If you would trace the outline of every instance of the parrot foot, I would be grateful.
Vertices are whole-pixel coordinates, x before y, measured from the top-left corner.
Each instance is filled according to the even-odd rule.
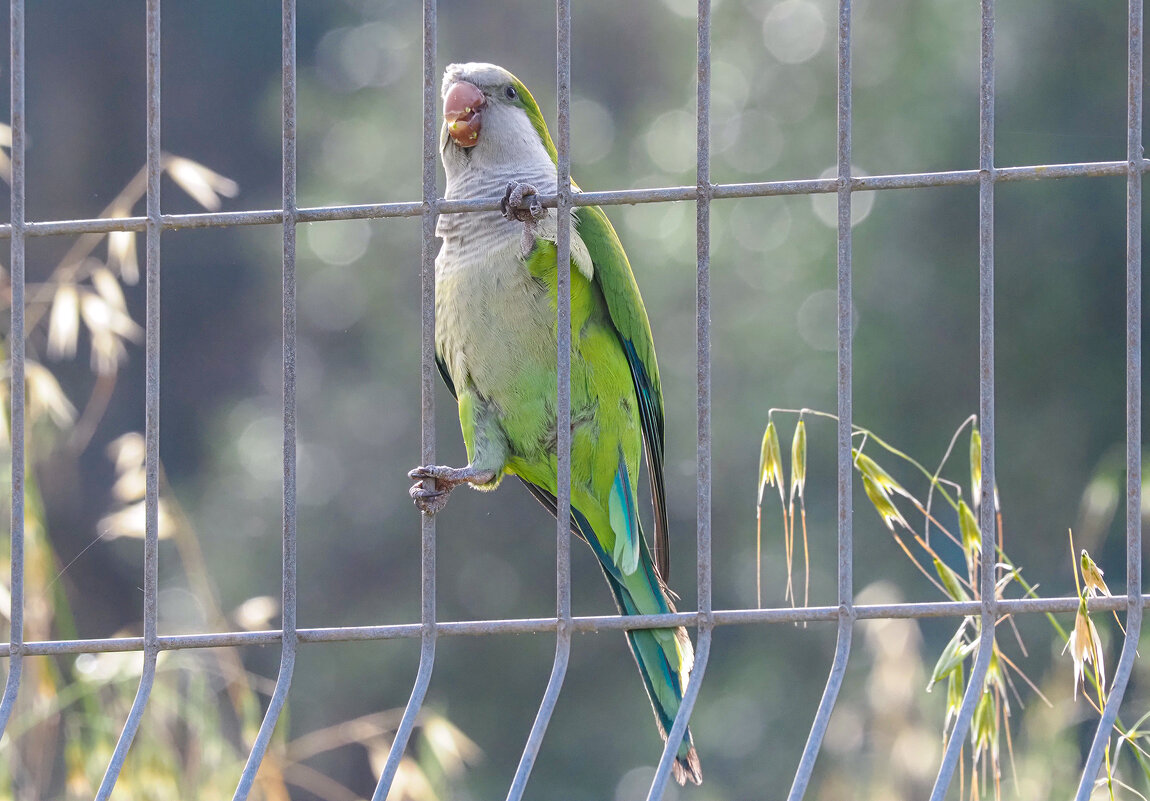
[[[424,514],[432,516],[439,512],[446,505],[450,492],[462,483],[485,484],[495,479],[495,471],[481,470],[473,467],[453,468],[446,466],[421,466],[409,472],[408,477],[415,480],[415,484],[409,489],[409,493],[416,505]]]
[[[541,203],[535,187],[527,183],[516,181],[509,181],[503,198],[500,203],[500,207],[503,214],[509,221],[517,221],[527,223],[533,223],[541,219],[547,214]]]
[[[545,217],[547,213],[540,201],[535,187],[527,183],[516,181],[509,181],[503,198],[500,204],[501,211],[506,219],[513,222],[517,221],[524,223],[524,229],[521,250],[524,259],[530,254],[535,245],[535,231],[536,223]]]

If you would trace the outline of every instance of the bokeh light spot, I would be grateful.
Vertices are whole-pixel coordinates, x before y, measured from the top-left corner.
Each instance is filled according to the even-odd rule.
[[[799,64],[809,60],[819,52],[825,38],[826,25],[822,13],[816,5],[808,0],[784,0],[772,8],[763,21],[763,39],[768,50],[780,63]]]

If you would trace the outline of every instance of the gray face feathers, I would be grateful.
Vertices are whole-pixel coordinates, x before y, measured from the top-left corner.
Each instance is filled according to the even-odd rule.
[[[513,180],[527,174],[537,178],[548,170],[554,171],[554,159],[548,148],[550,140],[537,105],[527,89],[514,75],[499,66],[483,63],[450,64],[445,71],[441,90],[445,119],[441,137],[442,156],[450,191],[455,180],[471,170],[499,176],[501,180]]]

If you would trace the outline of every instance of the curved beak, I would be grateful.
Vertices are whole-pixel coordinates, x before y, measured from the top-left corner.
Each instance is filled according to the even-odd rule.
[[[444,96],[444,116],[447,133],[459,147],[470,148],[477,144],[482,121],[482,111],[486,104],[485,95],[473,84],[462,80],[453,84]]]

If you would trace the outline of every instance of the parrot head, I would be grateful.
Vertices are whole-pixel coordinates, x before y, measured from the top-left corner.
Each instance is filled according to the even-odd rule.
[[[555,164],[557,158],[556,151],[539,108],[526,86],[511,73],[499,66],[483,63],[450,64],[445,71],[442,88],[444,122],[441,134],[441,148],[445,166],[450,171],[452,165],[473,162],[493,165],[510,164],[541,154]]]

